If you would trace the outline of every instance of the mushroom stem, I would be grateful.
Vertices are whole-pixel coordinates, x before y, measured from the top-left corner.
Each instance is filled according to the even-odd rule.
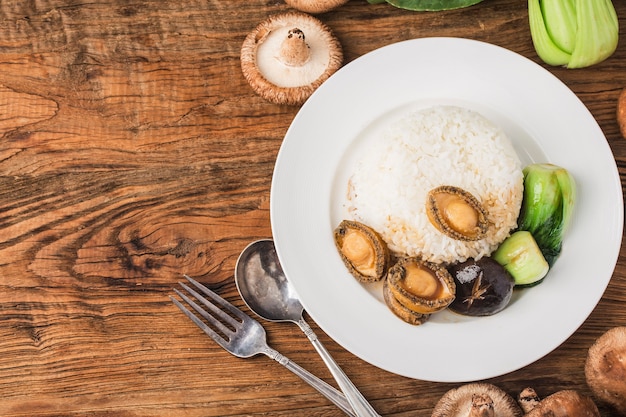
[[[518,403],[522,409],[525,414],[528,413],[537,406],[540,402],[540,398],[534,389],[530,387],[528,387],[521,391],[518,397]]]
[[[470,412],[468,417],[495,417],[494,402],[490,396],[486,394],[474,394],[472,397],[472,402]]]
[[[303,31],[297,28],[294,28],[288,31],[288,35],[282,43],[279,54],[280,59],[286,66],[302,66],[310,59],[310,52],[309,47],[305,41],[305,35]]]

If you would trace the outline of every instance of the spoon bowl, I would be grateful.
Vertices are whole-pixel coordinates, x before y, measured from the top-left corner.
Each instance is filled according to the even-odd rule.
[[[303,318],[304,310],[295,291],[290,284],[285,275],[280,264],[273,241],[268,239],[253,242],[246,247],[239,256],[235,269],[235,283],[243,301],[254,313],[266,320],[277,322],[295,322],[306,335],[322,358],[334,377],[356,415],[360,417],[373,416],[380,416],[376,412],[332,358]]]
[[[247,305],[255,314],[268,321],[281,322],[285,321],[297,323],[302,317],[304,310],[293,288],[287,279],[282,269],[272,240],[259,240],[246,247],[240,255],[236,265],[235,274],[235,279],[238,290],[242,298]]]

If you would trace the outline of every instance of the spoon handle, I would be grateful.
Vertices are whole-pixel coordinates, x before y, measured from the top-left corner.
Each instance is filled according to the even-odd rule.
[[[302,317],[298,322],[299,326],[311,342],[331,372],[352,408],[358,417],[381,417],[363,396],[358,389],[346,375],[334,360],[326,349],[319,340],[311,328]]]
[[[353,411],[351,406],[342,392],[339,391],[314,375],[274,349],[268,347],[262,352],[266,355],[285,367],[306,382],[331,401],[345,413],[349,416],[354,417],[358,417]]]

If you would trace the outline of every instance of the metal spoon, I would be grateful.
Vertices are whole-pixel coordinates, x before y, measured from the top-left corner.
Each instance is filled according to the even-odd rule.
[[[272,240],[267,239],[253,242],[244,249],[238,259],[235,270],[235,281],[240,295],[249,308],[256,314],[262,318],[270,321],[281,322],[285,321],[296,323],[307,336],[331,372],[357,416],[376,416],[380,417],[332,358],[303,317],[304,309],[293,289],[286,278],[281,266]]]

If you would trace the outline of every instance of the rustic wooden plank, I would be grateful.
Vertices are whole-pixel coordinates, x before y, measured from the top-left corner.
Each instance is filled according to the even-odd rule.
[[[0,4],[0,347],[0,415],[11,417],[96,416],[339,416],[343,414],[319,394],[268,358],[238,359],[226,354],[180,314],[168,297],[183,273],[198,277],[245,310],[231,277],[237,256],[249,241],[271,236],[269,201],[272,170],[282,139],[298,109],[266,103],[252,92],[240,72],[239,49],[246,34],[269,15],[289,8],[281,1],[139,1],[76,2],[44,0],[35,2],[8,1]],[[526,3],[514,0],[489,0],[467,9],[437,13],[416,13],[354,0],[338,10],[318,16],[334,30],[343,45],[347,63],[370,51],[397,41],[429,36],[456,36],[486,41],[513,50],[546,67],[574,91],[596,117],[616,157],[623,185],[626,174],[626,145],[615,120],[616,97],[626,85],[626,48],[622,42],[612,58],[590,69],[574,70],[547,67],[536,58],[528,29]],[[552,353],[519,371],[490,380],[514,395],[530,384],[542,395],[570,387],[588,394],[582,367],[587,349],[599,334],[611,327],[626,324],[626,251],[622,249],[617,268],[601,302],[578,332]],[[382,371],[345,351],[313,324],[322,342],[381,414],[397,416],[428,416],[442,393],[458,384],[439,384],[405,378]],[[334,385],[332,377],[303,335],[289,324],[265,323],[271,345]],[[622,34],[626,31],[626,3],[615,1]]]

